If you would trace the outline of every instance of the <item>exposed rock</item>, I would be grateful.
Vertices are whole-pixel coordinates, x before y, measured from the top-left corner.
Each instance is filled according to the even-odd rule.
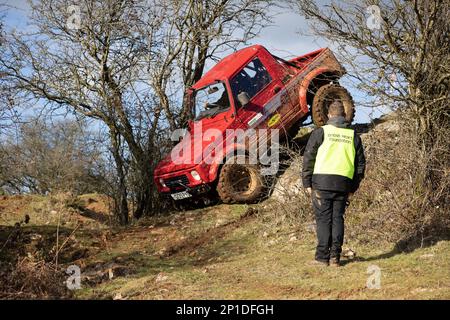
[[[157,253],[157,255],[161,256],[165,256],[167,252],[167,248],[164,247],[160,249]]]
[[[300,197],[308,197],[302,185],[301,177],[302,165],[302,157],[301,156],[295,158],[292,163],[282,174],[277,180],[270,198],[282,203],[287,203],[291,201],[294,201]],[[356,131],[360,134],[367,149],[370,149],[370,144],[367,140],[371,138],[377,132],[396,132],[400,130],[400,125],[397,119],[397,114],[393,111],[392,113],[385,115],[378,119],[375,119],[372,123],[362,124],[357,124],[353,125]],[[302,143],[306,145],[308,137],[308,133],[312,130],[309,128],[301,128],[306,131],[302,134]],[[366,149],[366,153],[371,151]]]
[[[315,232],[316,230],[316,224],[314,223],[310,223],[306,225],[306,230],[309,232]]]
[[[218,219],[215,224],[215,227],[218,227],[224,223],[224,220],[222,219]]]
[[[272,194],[272,198],[281,202],[286,202],[304,193],[304,190],[301,181],[301,163],[298,161],[294,161],[291,165],[280,177],[276,183]]]
[[[124,300],[124,298],[123,298],[121,293],[116,293],[113,298],[113,300]]]
[[[33,233],[34,234],[30,234],[30,240],[33,241],[38,241],[42,239],[42,235],[41,234]]]
[[[342,251],[342,256],[349,259],[354,259],[356,256],[356,252],[349,248],[344,248]]]
[[[115,277],[127,276],[133,272],[130,268],[124,265],[119,265],[114,263],[110,263],[104,264],[99,263],[89,270],[84,270],[82,273],[82,282],[91,285],[95,285],[112,279]]]
[[[158,282],[156,283],[166,281],[168,278],[168,276],[163,273],[160,273],[156,276],[155,281],[156,282]]]

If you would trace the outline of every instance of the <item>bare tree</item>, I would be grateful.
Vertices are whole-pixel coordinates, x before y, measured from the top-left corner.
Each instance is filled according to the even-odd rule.
[[[314,34],[327,39],[338,47],[337,51],[360,88],[367,92],[370,99],[367,104],[393,106],[399,113],[403,131],[410,135],[417,152],[410,155],[415,167],[404,168],[402,174],[410,175],[410,187],[417,194],[417,198],[408,200],[409,204],[418,203],[416,211],[427,213],[442,211],[448,216],[448,200],[450,181],[448,171],[450,143],[449,137],[450,65],[450,0],[406,1],[399,0],[332,2],[325,3],[312,0],[294,1],[295,8],[304,16],[309,19],[311,28]],[[430,217],[424,216],[424,223]]]
[[[67,191],[77,194],[99,191],[102,185],[102,177],[96,168],[98,163],[102,162],[101,151],[97,147],[94,140],[90,138],[91,133],[86,128],[86,123],[73,120],[60,121],[52,123],[47,123],[38,119],[31,119],[25,124],[21,125],[17,136],[2,142],[0,160],[0,186],[14,193],[26,192],[42,194],[53,192]]]
[[[32,19],[35,30],[28,34],[11,34],[7,40],[8,47],[0,62],[0,66],[5,74],[5,81],[16,90],[45,102],[52,108],[64,108],[97,120],[108,128],[111,149],[118,175],[118,217],[128,216],[128,197],[130,193],[136,202],[135,217],[150,214],[158,208],[152,176],[154,166],[161,156],[161,142],[166,128],[173,129],[183,124],[189,113],[179,93],[200,78],[207,60],[231,44],[235,47],[254,36],[268,21],[270,2],[265,0],[241,0],[187,1],[167,0],[163,1],[135,0],[80,1],[77,6],[68,6],[65,0],[43,0],[32,3]],[[127,185],[127,164],[140,177],[131,185]]]
[[[248,0],[221,0],[171,1],[155,1],[154,6],[159,15],[164,15],[168,17],[164,22],[165,28],[159,30],[166,34],[160,37],[161,41],[160,49],[156,51],[152,58],[151,82],[172,130],[184,124],[189,116],[188,104],[180,105],[184,100],[175,95],[176,101],[171,101],[171,93],[182,91],[185,87],[189,87],[199,80],[203,73],[206,61],[210,59],[217,60],[218,55],[225,50],[235,48],[259,34],[262,29],[270,24],[274,5],[272,1]]]
[[[315,0],[296,1],[298,11],[311,21],[310,25],[315,35],[326,38],[339,48],[338,53],[350,68],[351,76],[358,81],[359,87],[376,98],[369,103],[394,104],[412,109],[417,121],[417,128],[421,135],[433,136],[433,126],[444,124],[439,122],[431,122],[427,120],[431,112],[442,121],[448,121],[448,108],[450,73],[450,44],[449,40],[450,28],[448,22],[450,18],[450,1],[433,0],[429,1],[404,1],[400,0],[343,2],[339,5],[335,1],[319,5]]]
[[[11,117],[12,119],[14,101],[11,96],[11,93],[7,86],[0,82],[0,135],[8,126],[9,128]],[[4,37],[4,31],[3,18],[4,17],[0,16],[0,54],[2,54],[4,50],[4,46],[5,42]],[[0,68],[0,79],[6,76]],[[1,5],[0,7],[2,9],[3,9]]]

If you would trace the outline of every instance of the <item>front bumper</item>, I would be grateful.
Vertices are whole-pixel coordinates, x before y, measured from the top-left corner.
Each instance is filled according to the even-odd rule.
[[[159,193],[168,194],[176,193],[182,191],[190,191],[194,194],[198,194],[208,192],[211,188],[211,173],[215,173],[216,167],[212,166],[208,167],[202,164],[197,166],[182,170],[161,174],[157,174],[160,172],[155,172],[154,180]],[[195,178],[192,174],[195,170],[200,177]],[[164,182],[163,184],[160,180]]]
[[[193,198],[200,196],[207,193],[211,190],[211,186],[207,184],[202,184],[197,186],[191,187],[187,187],[168,192],[162,192],[162,195],[167,197],[171,197],[170,195],[174,193],[185,191],[192,195]]]

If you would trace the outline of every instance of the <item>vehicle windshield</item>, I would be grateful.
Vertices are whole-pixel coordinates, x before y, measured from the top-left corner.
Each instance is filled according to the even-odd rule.
[[[209,117],[212,117],[226,110],[230,107],[230,104],[227,91],[224,83],[219,82],[195,91],[194,94],[195,120],[198,120]]]

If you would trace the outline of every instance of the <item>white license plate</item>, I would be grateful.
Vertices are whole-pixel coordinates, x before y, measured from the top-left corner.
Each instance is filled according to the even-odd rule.
[[[172,194],[171,195],[174,200],[180,200],[188,198],[192,196],[191,193],[190,195],[187,191],[183,191],[181,192],[180,192]]]

